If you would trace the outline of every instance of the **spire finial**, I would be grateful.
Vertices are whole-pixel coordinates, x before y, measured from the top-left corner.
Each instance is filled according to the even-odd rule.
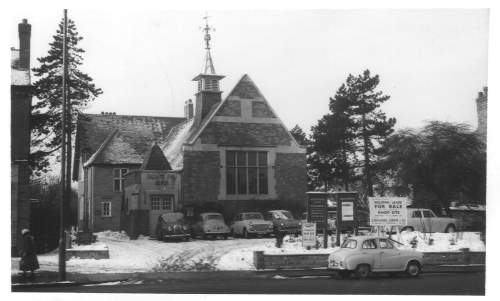
[[[210,42],[211,38],[210,31],[215,31],[215,29],[213,27],[209,26],[208,21],[209,16],[208,13],[205,13],[205,15],[203,18],[205,21],[205,26],[203,29],[204,32],[205,30],[205,34],[204,38],[206,46],[205,49],[209,50],[210,48]]]

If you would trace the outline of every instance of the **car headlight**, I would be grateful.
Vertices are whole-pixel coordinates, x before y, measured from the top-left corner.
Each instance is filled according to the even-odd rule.
[[[184,230],[188,230],[188,227],[187,226],[183,226],[182,229]]]
[[[168,226],[167,230],[170,231],[174,230],[173,229],[172,226]]]
[[[280,226],[284,226],[284,223],[280,223]]]
[[[273,228],[273,224],[268,224],[268,228],[271,229]]]

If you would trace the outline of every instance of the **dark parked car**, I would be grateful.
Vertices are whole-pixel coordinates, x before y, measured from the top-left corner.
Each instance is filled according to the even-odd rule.
[[[156,230],[156,236],[158,240],[176,239],[183,240],[189,240],[191,236],[191,228],[184,219],[184,215],[179,212],[171,212],[169,213],[164,213],[159,216],[157,225]]]
[[[296,234],[294,235],[300,234],[302,224],[300,220],[295,219],[289,211],[285,210],[272,210],[267,212],[265,217],[267,221],[272,221],[275,229],[283,233],[288,234]]]

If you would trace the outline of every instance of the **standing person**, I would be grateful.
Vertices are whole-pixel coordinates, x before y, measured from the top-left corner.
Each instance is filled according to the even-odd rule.
[[[28,229],[23,229],[22,232],[23,240],[23,244],[21,254],[20,268],[23,272],[23,278],[26,278],[26,272],[29,271],[31,272],[30,279],[34,279],[35,276],[34,273],[35,270],[39,269],[39,265],[38,260],[36,254],[36,247],[35,242],[33,237]]]
[[[281,248],[283,243],[284,235],[284,234],[281,228],[277,225],[275,226],[274,227],[274,232],[276,239],[276,246],[277,248]]]

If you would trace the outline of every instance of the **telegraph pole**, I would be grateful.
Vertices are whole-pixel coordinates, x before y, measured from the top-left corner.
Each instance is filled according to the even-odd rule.
[[[60,176],[61,184],[60,213],[59,246],[59,270],[59,281],[66,281],[66,262],[65,257],[66,245],[65,220],[67,192],[67,179],[66,174],[67,168],[66,164],[67,146],[66,138],[67,132],[67,77],[67,9],[64,9],[63,40],[63,65],[62,88],[62,110],[61,129],[62,133],[61,140],[61,178]]]

